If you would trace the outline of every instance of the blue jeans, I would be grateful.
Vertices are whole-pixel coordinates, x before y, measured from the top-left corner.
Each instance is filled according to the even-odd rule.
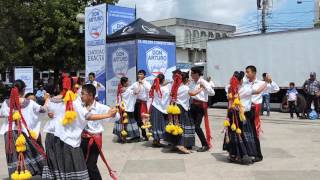
[[[263,95],[262,96],[263,99],[262,104],[261,113],[262,115],[265,110],[267,111],[267,115],[271,114],[270,113],[270,94],[265,94]]]

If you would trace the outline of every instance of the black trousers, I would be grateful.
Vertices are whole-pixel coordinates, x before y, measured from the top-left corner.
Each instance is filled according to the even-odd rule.
[[[318,97],[315,95],[311,95],[307,94],[306,98],[307,102],[307,113],[309,114],[311,111],[311,106],[312,102],[314,103],[314,107],[316,112],[319,114],[319,97]]]
[[[136,102],[135,105],[134,113],[134,117],[138,125],[141,130],[142,136],[145,138],[147,138],[145,129],[142,129],[141,127],[143,124],[140,111],[141,103],[142,102]]]
[[[202,146],[208,146],[206,139],[206,138],[203,131],[201,127],[201,125],[205,112],[203,108],[204,107],[198,106],[200,105],[191,104],[190,112],[191,116],[194,121],[195,127],[195,131],[201,142]]]
[[[289,101],[288,103],[289,107],[290,117],[293,117],[293,113],[296,113],[297,117],[299,117],[299,113],[297,111],[296,105],[296,101]]]
[[[250,112],[246,112],[246,117],[250,117],[249,120],[250,120],[250,124],[251,124],[254,137],[255,144],[257,152],[257,157],[263,159],[263,156],[261,150],[260,142],[257,132],[255,122],[255,110],[253,107]]]
[[[94,142],[92,146],[91,145],[90,153],[86,162],[87,167],[90,179],[91,180],[102,180],[102,178],[98,168],[97,163],[100,151],[99,151],[98,147],[95,142]],[[81,147],[84,154],[85,159],[87,155],[87,147],[90,139],[88,138],[82,138],[81,143]]]

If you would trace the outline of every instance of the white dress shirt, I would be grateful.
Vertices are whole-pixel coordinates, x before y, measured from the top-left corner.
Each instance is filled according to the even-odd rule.
[[[74,109],[77,114],[76,120],[71,124],[69,124],[65,126],[63,126],[61,122],[63,119],[64,115],[63,115],[58,123],[55,123],[55,131],[54,135],[59,138],[60,138],[60,140],[69,145],[75,148],[80,146],[81,140],[81,135],[83,130],[87,125],[88,121],[86,119],[86,115],[88,115],[88,111],[84,105],[83,106],[81,100],[77,98],[73,103],[73,105]],[[65,108],[65,106],[60,108],[62,112]]]
[[[201,76],[197,82],[193,81],[192,80],[189,86],[191,90],[196,90],[200,88],[201,84],[204,86],[204,90],[202,91],[198,94],[195,96],[193,96],[190,98],[204,102],[208,102],[208,96],[214,96],[215,94],[215,92],[211,85],[202,77]]]
[[[124,102],[125,106],[125,111],[128,112],[134,112],[135,102],[136,104],[137,95],[135,93],[137,90],[135,85],[134,87],[134,84],[130,86],[121,94],[122,100]]]
[[[53,118],[49,119],[45,125],[43,130],[44,132],[54,134],[55,132],[56,123],[61,123],[61,121],[64,117],[65,113],[65,105],[63,101],[63,100],[60,99],[60,100],[52,98],[49,102],[48,105],[48,112],[53,113]]]
[[[245,77],[243,81],[243,84],[246,85],[251,85],[253,90],[256,91],[262,86],[264,85],[265,81],[257,80],[257,79],[252,82],[251,82]],[[265,90],[266,92],[271,93],[275,93],[279,91],[280,90],[278,85],[273,81],[272,82],[268,84]],[[262,97],[263,91],[262,93],[256,94],[252,96],[252,103],[257,104],[261,104],[262,102]]]
[[[148,101],[149,99],[149,92],[151,88],[151,84],[147,81],[145,79],[141,82],[143,83],[141,84],[138,82],[133,83],[133,87],[136,89],[138,89],[140,85],[140,89],[140,90],[137,96],[137,99],[143,101]]]
[[[162,96],[156,92],[154,92],[154,98],[152,103],[152,107],[153,106],[161,112],[165,114],[167,114],[167,106],[169,105],[170,101],[170,95],[171,87],[171,83],[169,83],[161,87],[160,90],[161,90]]]
[[[113,121],[113,122],[119,119],[120,119],[120,114],[119,116],[118,112],[114,118],[108,118],[103,120],[93,121],[88,121],[87,125],[85,128],[86,131],[93,134],[98,134],[103,132],[104,130],[103,126],[103,122],[109,121]],[[100,103],[96,101],[95,100],[92,106],[89,111],[90,114],[102,114],[107,113],[110,109],[110,107],[106,105]]]
[[[190,97],[189,93],[190,89],[188,85],[183,84],[178,88],[178,92],[177,99],[176,103],[182,106],[185,110],[186,111],[188,111],[190,106]]]

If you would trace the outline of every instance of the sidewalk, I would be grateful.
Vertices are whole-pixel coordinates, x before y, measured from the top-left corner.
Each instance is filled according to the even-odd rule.
[[[184,155],[170,152],[168,149],[151,148],[151,142],[143,142],[131,144],[119,144],[114,142],[114,137],[112,134],[113,123],[106,123],[104,135],[104,151],[106,156],[114,170],[116,170],[120,180],[167,180],[171,179],[180,180],[196,180],[200,179],[207,180],[301,180],[312,180],[319,179],[320,175],[320,158],[319,154],[320,146],[320,120],[316,121],[304,120],[297,119],[293,120],[289,119],[289,114],[272,112],[270,117],[262,116],[264,133],[261,139],[262,151],[265,157],[263,161],[252,165],[246,166],[228,163],[227,154],[222,149],[223,134],[221,134],[226,110],[222,109],[210,109],[209,113],[213,135],[214,148],[210,152],[200,153],[195,152],[189,155]],[[4,178],[8,177],[5,160],[3,137],[0,137],[0,160],[4,165],[0,167],[0,177]],[[100,171],[104,174],[104,179],[110,179],[106,169],[103,165],[102,161],[99,160]],[[197,138],[196,145],[201,145]]]

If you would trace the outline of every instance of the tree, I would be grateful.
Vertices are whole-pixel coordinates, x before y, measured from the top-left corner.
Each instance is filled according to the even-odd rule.
[[[79,33],[79,24],[75,18],[77,14],[84,11],[85,6],[92,4],[95,1],[85,0],[16,0],[14,1],[0,0],[0,69],[11,68],[14,66],[33,66],[39,69],[55,69],[57,70],[65,68],[69,70],[74,69],[84,68],[84,35]],[[97,3],[115,3],[119,0],[102,0]]]

